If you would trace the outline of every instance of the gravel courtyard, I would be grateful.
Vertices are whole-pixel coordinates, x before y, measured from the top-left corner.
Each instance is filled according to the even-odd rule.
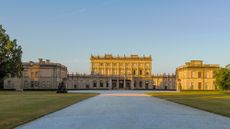
[[[18,127],[17,129],[230,129],[230,118],[225,117],[181,105],[166,101],[156,98],[145,95],[144,93],[150,91],[70,91],[73,92],[92,92],[101,93],[100,95],[86,100],[68,107],[64,109],[45,116],[39,119],[33,121],[24,125]]]

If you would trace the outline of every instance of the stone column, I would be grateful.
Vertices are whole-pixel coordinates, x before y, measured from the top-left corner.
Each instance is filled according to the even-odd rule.
[[[126,87],[126,78],[124,78],[124,90]]]
[[[96,89],[100,88],[100,80],[97,79],[96,81],[97,83]]]
[[[109,89],[112,89],[112,78],[109,78],[109,82],[108,80],[109,84]]]
[[[134,80],[132,78],[131,83],[131,87],[129,88],[134,89]]]
[[[139,79],[136,79],[136,87],[134,88],[139,89]]]
[[[103,88],[107,88],[107,80],[103,80]]]
[[[153,84],[152,80],[150,81],[149,82],[149,87],[148,85],[149,89],[153,89]]]
[[[117,79],[117,85],[116,86],[118,90],[119,88],[119,79]]]
[[[90,86],[88,87],[93,88],[93,80],[89,80],[90,85],[89,83]]]

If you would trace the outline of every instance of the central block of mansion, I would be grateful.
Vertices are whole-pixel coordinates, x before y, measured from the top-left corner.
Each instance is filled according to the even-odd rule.
[[[176,69],[176,75],[172,74],[152,74],[152,56],[141,56],[135,55],[125,56],[115,56],[108,54],[101,56],[96,56],[92,55],[90,59],[91,67],[91,74],[87,75],[85,74],[68,74],[67,67],[59,63],[54,63],[49,60],[45,61],[41,59],[37,62],[32,62],[32,61],[23,63],[24,70],[23,70],[21,78],[13,77],[9,77],[4,79],[4,89],[14,89],[18,90],[35,89],[56,89],[61,82],[65,83],[67,89],[128,89],[150,89],[179,90],[216,90],[214,72],[219,69],[219,65],[211,64],[205,64],[200,60],[192,60],[191,62],[187,62],[185,65],[181,66]]]
[[[144,57],[146,56],[141,57],[137,55],[125,56],[120,57],[120,56],[105,55],[103,56],[94,56],[92,55],[90,59],[91,61],[91,75],[84,76],[80,75],[69,75],[68,78],[68,86],[72,86],[73,89],[79,88],[80,89],[134,89],[153,89],[152,80],[152,60],[151,56]]]

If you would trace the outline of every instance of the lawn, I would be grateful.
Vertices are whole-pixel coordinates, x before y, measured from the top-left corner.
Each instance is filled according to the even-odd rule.
[[[147,93],[150,94],[152,96],[167,100],[181,104],[189,106],[210,112],[218,114],[225,116],[230,117],[230,94],[229,92],[213,91],[183,91],[181,92],[161,92]]]
[[[17,126],[24,123],[40,117],[44,115],[61,109],[75,103],[80,101],[97,95],[97,94],[80,93],[76,94],[56,94],[55,92],[49,91],[26,91],[22,92],[12,91],[0,91],[0,129],[9,129]]]

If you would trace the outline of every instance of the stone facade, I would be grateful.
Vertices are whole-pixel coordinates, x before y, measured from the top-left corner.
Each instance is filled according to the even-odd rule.
[[[94,56],[92,55],[90,61],[91,59],[91,74],[94,75],[114,76],[124,76],[130,78],[134,77],[149,78],[147,79],[151,78],[152,64],[152,60],[151,56],[145,57],[146,56],[141,57],[137,55],[132,55],[128,57],[126,56],[121,57],[119,56],[113,57],[115,56],[110,55],[98,56]]]
[[[156,74],[158,75],[154,75],[152,76],[153,82],[153,89],[169,90],[175,90],[176,88],[176,75],[172,74]]]
[[[146,56],[141,57],[137,55],[125,56],[114,56],[110,55],[98,56],[94,56],[92,55],[90,61],[91,59],[91,75],[69,75],[68,80],[68,88],[79,89],[132,89],[153,89],[152,84],[152,77],[151,73],[152,69],[152,60],[151,56],[145,57]]]
[[[4,89],[14,89],[18,90],[27,89],[57,89],[58,84],[62,82],[63,80],[67,78],[67,67],[58,63],[49,62],[51,61],[49,60],[44,61],[41,59],[40,58],[38,62],[34,62],[30,61],[30,62],[23,63],[23,67],[24,69],[22,73],[23,74],[21,78],[13,77],[6,78],[4,81]]]
[[[69,74],[68,76],[67,83],[68,89],[100,89],[115,90],[122,89],[126,90],[141,89],[153,89],[152,82],[151,80],[146,80],[142,78],[132,78],[132,80],[127,80],[123,78],[125,77],[113,76],[94,75],[87,75],[73,74]]]
[[[180,90],[214,90],[216,89],[215,82],[214,73],[218,68],[219,70],[219,65],[215,64],[204,64],[203,61],[199,60],[193,60],[189,62],[188,62],[184,65],[176,69],[176,78],[177,89]]]
[[[11,77],[4,79],[4,89],[14,89],[18,90],[27,89],[57,89],[59,83],[64,81],[68,89],[109,89],[107,90],[120,89],[133,90],[137,89],[141,90],[146,89],[175,90],[215,90],[215,83],[214,72],[219,69],[219,65],[213,64],[203,64],[203,61],[199,60],[193,60],[180,67],[176,68],[176,74],[167,74],[169,75],[164,74],[152,75],[152,60],[151,56],[140,56],[136,55],[126,56],[114,56],[110,55],[98,56],[94,56],[92,55],[90,59],[91,63],[91,75],[81,74],[68,74],[67,68],[63,65],[59,63],[53,63],[48,60],[44,61],[40,58],[38,62],[29,62],[23,63],[24,70],[22,78],[15,78]],[[230,67],[228,64],[226,68]]]

